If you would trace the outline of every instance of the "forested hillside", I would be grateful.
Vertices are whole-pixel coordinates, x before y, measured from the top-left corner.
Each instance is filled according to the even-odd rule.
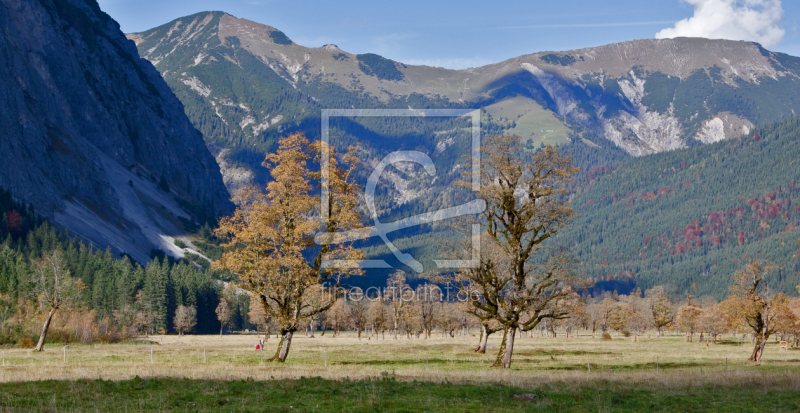
[[[582,264],[581,272],[599,282],[600,288],[624,288],[636,285],[644,289],[657,285],[669,284],[698,296],[708,294],[720,299],[726,295],[731,274],[748,258],[759,257],[782,266],[769,287],[792,294],[800,279],[800,183],[800,118],[795,117],[781,123],[758,128],[747,136],[701,147],[680,150],[623,161],[613,168],[599,168],[582,177],[583,185],[572,197],[573,206],[581,215],[555,240],[571,247]]]
[[[118,339],[135,332],[144,333],[173,332],[176,309],[181,305],[195,307],[197,324],[189,331],[200,333],[219,333],[220,327],[215,311],[223,295],[223,286],[214,273],[199,269],[187,261],[176,262],[165,257],[161,259],[157,257],[143,268],[124,255],[120,260],[108,250],[101,251],[74,239],[67,233],[56,232],[29,207],[14,201],[9,192],[0,189],[0,216],[4,217],[0,231],[0,303],[3,307],[3,327],[0,331],[0,343],[16,343],[19,338],[35,338],[41,330],[40,315],[35,311],[37,297],[32,275],[41,256],[53,250],[63,251],[71,277],[81,281],[85,288],[77,305],[70,308],[63,308],[56,320],[52,339],[69,341],[91,339],[107,340]],[[76,317],[81,317],[91,329],[101,330],[91,334],[74,330],[60,328],[74,321]],[[240,307],[231,300],[232,326],[244,328],[245,319]]]

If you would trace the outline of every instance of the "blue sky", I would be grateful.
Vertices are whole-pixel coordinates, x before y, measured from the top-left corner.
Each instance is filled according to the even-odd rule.
[[[542,51],[560,51],[644,38],[671,37],[678,35],[760,41],[769,49],[800,56],[800,0],[643,0],[479,1],[439,2],[415,0],[392,2],[352,0],[329,1],[217,0],[178,1],[174,0],[99,0],[102,9],[118,21],[125,32],[138,32],[164,24],[176,18],[202,11],[217,10],[278,28],[298,44],[311,47],[332,43],[351,53],[375,53],[404,63],[461,68],[497,62],[520,55]]]

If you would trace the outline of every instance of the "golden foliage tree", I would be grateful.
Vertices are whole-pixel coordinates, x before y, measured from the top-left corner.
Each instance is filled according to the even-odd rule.
[[[719,303],[708,306],[702,309],[702,312],[697,321],[699,329],[709,334],[712,342],[716,343],[717,336],[732,329],[733,324],[727,312],[725,312],[723,304]]]
[[[220,322],[221,326],[220,331],[220,335],[221,337],[225,325],[229,322],[231,318],[231,314],[229,306],[227,299],[223,297],[220,301],[215,311],[217,317]]]
[[[76,305],[85,286],[81,280],[72,278],[68,268],[66,258],[61,250],[56,250],[45,253],[35,264],[34,272],[31,274],[32,290],[39,302],[40,307],[48,311],[38,343],[35,348],[36,351],[43,351],[46,337],[54,315],[59,309],[65,309]]]
[[[257,331],[261,331],[263,329],[266,341],[268,341],[270,334],[270,324],[272,320],[270,313],[264,310],[264,307],[260,305],[260,300],[250,296],[250,303],[247,315],[250,322],[251,323],[256,326]]]
[[[679,308],[675,320],[676,326],[683,331],[690,334],[690,337],[693,337],[699,326],[698,321],[703,312],[701,308],[693,304],[690,301],[680,307]]]
[[[789,299],[782,293],[774,295],[770,292],[766,276],[776,269],[773,265],[761,260],[753,259],[733,274],[734,284],[730,287],[732,294],[726,301],[726,308],[731,315],[742,320],[751,330],[756,338],[756,343],[754,349],[749,358],[750,361],[760,362],[768,339],[776,330],[779,326],[779,318],[782,312],[778,307],[784,306]]]
[[[652,325],[656,328],[658,337],[660,337],[664,329],[672,326],[675,315],[673,311],[669,296],[662,285],[646,291],[646,297],[648,301],[650,312]]]
[[[605,297],[603,300],[593,305],[591,311],[595,326],[600,328],[603,333],[607,333],[608,329],[612,329],[619,326],[616,324],[624,323],[624,317],[619,316],[618,312],[622,308],[617,301],[610,297]]]
[[[315,245],[313,236],[351,230],[360,227],[360,221],[356,207],[358,186],[349,181],[358,161],[353,147],[341,159],[345,167],[340,166],[334,150],[319,142],[311,145],[302,134],[293,134],[280,140],[277,152],[267,155],[263,165],[270,169],[271,180],[263,194],[248,190],[241,195],[240,206],[232,217],[222,219],[216,232],[218,236],[228,239],[223,256],[216,264],[217,268],[226,269],[238,276],[238,286],[254,295],[256,303],[278,323],[281,337],[275,356],[269,361],[284,362],[288,355],[293,335],[313,315],[326,311],[336,300],[336,294],[328,291],[338,289],[341,278],[362,273],[359,268],[330,268],[325,265],[327,259],[360,259],[360,254],[347,243]],[[319,200],[311,195],[311,180],[320,180],[326,184],[320,189],[327,194],[326,215],[319,208]],[[307,164],[311,153],[316,154],[316,160],[321,162],[319,174],[310,172]],[[306,258],[313,254],[313,259]]]

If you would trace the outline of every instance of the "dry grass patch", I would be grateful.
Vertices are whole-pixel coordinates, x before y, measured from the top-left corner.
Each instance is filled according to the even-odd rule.
[[[49,344],[43,354],[21,349],[5,349],[6,365],[0,369],[0,383],[50,379],[63,380],[89,379],[126,380],[138,376],[144,378],[180,378],[210,380],[271,379],[296,379],[302,377],[320,377],[328,379],[379,379],[389,376],[401,381],[413,381],[465,383],[494,383],[532,389],[549,385],[576,388],[600,381],[611,385],[634,388],[653,386],[661,388],[683,388],[687,386],[767,386],[800,390],[800,382],[793,379],[800,371],[800,361],[795,350],[779,351],[777,343],[770,343],[760,367],[746,361],[751,345],[685,343],[682,337],[644,338],[636,343],[619,337],[609,341],[583,336],[576,339],[532,337],[518,339],[511,371],[489,369],[499,345],[500,337],[493,337],[486,355],[472,353],[477,337],[378,340],[363,338],[359,341],[354,334],[346,333],[337,338],[296,336],[288,361],[284,364],[261,362],[262,353],[253,349],[259,338],[254,335],[196,336],[160,336],[148,338],[153,344],[134,343],[90,346],[71,345],[64,363],[62,347]],[[273,354],[277,341],[271,337],[263,354],[264,360]]]

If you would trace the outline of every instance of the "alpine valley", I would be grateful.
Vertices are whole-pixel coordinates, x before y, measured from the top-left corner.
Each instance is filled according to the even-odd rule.
[[[413,109],[421,117],[331,119],[331,140],[341,146],[359,143],[367,166],[376,164],[389,150],[414,149],[429,153],[437,167],[435,178],[411,164],[387,169],[377,191],[379,215],[386,221],[465,202],[471,194],[452,185],[469,168],[464,162],[470,143],[469,123],[456,119],[423,117],[427,109],[480,109],[482,134],[518,134],[529,151],[544,144],[559,145],[582,170],[574,183],[573,205],[581,216],[553,242],[572,247],[586,276],[596,280],[598,288],[625,290],[669,283],[681,290],[724,297],[727,279],[739,261],[753,255],[767,255],[783,266],[780,290],[794,289],[798,267],[800,213],[796,183],[800,168],[790,166],[800,155],[798,122],[794,115],[800,108],[800,58],[769,51],[752,42],[688,38],[640,40],[563,52],[540,52],[485,66],[460,70],[408,65],[373,54],[351,54],[331,44],[314,49],[296,44],[281,30],[219,12],[205,12],[181,18],[145,32],[128,34],[142,56],[152,62],[184,106],[188,118],[200,130],[221,167],[226,185],[233,194],[244,185],[263,184],[266,174],[260,163],[279,137],[296,131],[319,139],[321,109]],[[394,243],[403,251],[425,256],[432,254],[442,235],[427,228],[401,232]],[[378,245],[366,248],[369,256],[392,257],[385,247]]]

